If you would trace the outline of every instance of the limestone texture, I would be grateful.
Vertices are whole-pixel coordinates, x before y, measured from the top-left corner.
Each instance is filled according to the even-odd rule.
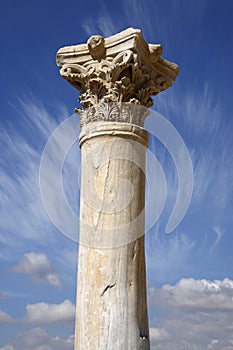
[[[57,62],[62,77],[80,91],[79,98],[82,108],[76,110],[80,115],[81,132],[79,138],[82,158],[80,208],[80,239],[78,265],[78,275],[75,336],[75,350],[150,350],[147,304],[144,238],[145,210],[145,175],[146,152],[148,141],[148,133],[143,127],[145,119],[149,113],[148,109],[153,103],[152,97],[169,88],[178,75],[179,69],[177,65],[162,59],[162,45],[147,44],[139,29],[130,28],[108,38],[97,35],[90,37],[86,44],[67,46],[60,49],[57,54]]]

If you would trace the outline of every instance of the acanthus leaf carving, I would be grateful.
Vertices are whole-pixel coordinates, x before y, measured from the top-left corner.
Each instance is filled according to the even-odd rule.
[[[105,39],[100,36],[94,36],[89,39],[87,45],[79,45],[68,48],[60,49],[57,56],[57,62],[61,68],[60,71],[61,75],[80,91],[79,101],[82,105],[84,109],[91,109],[90,115],[92,115],[94,107],[103,103],[123,102],[150,107],[154,104],[151,97],[170,87],[178,74],[179,69],[177,65],[161,58],[162,49],[160,45],[147,44],[143,38],[139,30],[129,29],[112,37]],[[100,112],[98,118],[102,118]],[[87,118],[86,120],[92,119],[94,118]]]
[[[145,107],[137,103],[131,103],[109,102],[110,103],[101,102],[100,104],[83,109],[76,109],[76,112],[80,114],[80,123],[81,127],[89,123],[98,122],[102,121],[109,122],[108,121],[134,124],[142,127],[144,123],[145,119],[149,115],[149,110]]]

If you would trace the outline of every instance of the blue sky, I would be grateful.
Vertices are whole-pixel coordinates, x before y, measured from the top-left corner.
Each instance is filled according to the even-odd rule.
[[[156,97],[153,108],[167,118],[179,132],[186,144],[192,160],[194,173],[194,190],[189,209],[182,222],[171,235],[167,235],[164,230],[176,196],[177,182],[175,169],[167,150],[156,140],[154,150],[167,178],[168,194],[164,210],[158,222],[147,235],[147,263],[148,293],[152,349],[174,350],[189,349],[233,349],[233,284],[232,251],[233,244],[232,225],[233,182],[232,153],[233,67],[231,62],[233,54],[233,2],[229,0],[164,0],[146,1],[127,0],[110,3],[106,1],[44,1],[36,2],[24,1],[0,2],[1,68],[1,112],[0,116],[1,164],[1,232],[0,268],[1,276],[0,299],[0,350],[58,350],[73,349],[74,311],[78,245],[66,237],[53,226],[46,214],[42,204],[39,189],[39,166],[42,152],[49,137],[58,124],[72,114],[77,104],[78,92],[60,77],[55,61],[56,52],[60,47],[86,42],[90,35],[97,34],[108,36],[129,27],[140,28],[147,42],[163,44],[163,58],[177,63],[180,67],[180,73],[172,88]],[[63,172],[63,185],[68,198],[74,209],[78,209],[78,199],[77,177],[80,157],[77,144],[72,147],[65,162]]]

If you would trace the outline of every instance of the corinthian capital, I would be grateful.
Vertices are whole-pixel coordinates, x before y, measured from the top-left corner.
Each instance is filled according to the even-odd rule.
[[[63,47],[57,52],[57,63],[60,68],[60,75],[67,80],[80,91],[79,101],[82,105],[84,109],[97,106],[101,103],[118,102],[127,102],[148,107],[152,106],[153,102],[151,96],[156,95],[160,92],[169,88],[178,75],[179,69],[176,64],[166,61],[161,57],[162,51],[161,45],[147,44],[142,36],[141,31],[137,29],[130,28],[122,32],[107,38],[96,35],[89,38],[87,44]]]

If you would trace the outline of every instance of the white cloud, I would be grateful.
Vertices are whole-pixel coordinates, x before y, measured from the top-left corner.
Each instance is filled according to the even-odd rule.
[[[45,253],[39,253],[31,252],[24,254],[24,255],[17,266],[14,269],[15,272],[27,274],[31,274],[36,281],[38,281],[47,282],[53,285],[58,287],[62,285],[61,284],[59,277],[55,272],[54,274],[52,267],[48,258]]]
[[[8,344],[0,348],[0,350],[14,350],[16,349],[12,346],[14,345]]]
[[[233,281],[227,278],[222,280],[209,281],[204,279],[199,280],[195,280],[190,278],[191,279],[182,279],[174,286],[168,285],[164,285],[162,288],[163,297],[167,299],[169,303],[174,304],[178,307],[184,307],[190,309],[200,310],[227,311],[233,311]]]
[[[73,350],[74,346],[74,337],[75,336],[71,335],[66,338],[62,338],[58,336],[56,337],[51,337],[44,329],[40,328],[34,328],[27,331],[20,332],[17,336],[11,343],[4,346],[0,350],[57,350]]]
[[[16,340],[15,344],[20,343],[23,345],[23,344],[27,347],[34,348],[37,346],[44,344],[42,343],[46,343],[49,341],[49,337],[45,330],[41,328],[37,327],[27,331],[24,331],[18,334]]]
[[[233,343],[233,280],[227,279],[210,281],[205,279],[196,280],[191,278],[186,279],[182,279],[174,285],[167,284],[159,288],[151,285],[148,291],[149,297],[149,306],[151,321],[150,335],[151,341],[151,349],[166,350],[217,350],[219,349],[228,350],[232,349]],[[74,336],[72,335],[64,339],[59,336],[55,337],[51,337],[41,328],[35,328],[29,331],[23,332],[13,341],[7,345],[14,347],[9,349],[19,350],[40,349],[47,350],[69,350],[73,349]],[[62,304],[52,304],[40,303],[26,306],[26,315],[25,319],[28,323],[49,324],[60,322],[66,323],[70,321],[73,322],[75,313],[75,307],[69,300],[65,300]]]
[[[150,328],[150,340],[152,344],[155,343],[155,344],[158,343],[163,342],[165,340],[169,339],[169,336],[167,332],[165,331],[167,330],[156,328]]]
[[[12,317],[5,312],[1,310],[0,311],[0,324],[5,324],[13,322],[14,320]]]
[[[233,342],[232,340],[228,340],[218,341],[217,339],[213,339],[208,345],[207,350],[220,350],[218,349],[225,350],[232,350],[233,348]]]
[[[74,335],[71,335],[65,339],[59,338],[61,337],[56,337],[51,340],[52,349],[53,348],[57,350],[61,349],[62,350],[66,350],[73,349],[74,345]]]
[[[161,288],[149,287],[149,296],[150,312],[152,315],[152,323],[155,327],[159,319],[160,328],[152,328],[152,345],[157,349],[169,350],[192,349],[198,350],[201,349],[230,349],[233,343],[233,301],[233,280],[227,279],[210,281],[205,279],[195,280],[191,279],[183,279],[174,285],[165,285]]]
[[[30,304],[26,305],[26,315],[25,320],[30,323],[46,324],[57,323],[63,322],[64,323],[73,321],[75,316],[75,307],[69,300],[65,300],[65,301],[59,304],[48,304],[41,302],[42,303]]]

